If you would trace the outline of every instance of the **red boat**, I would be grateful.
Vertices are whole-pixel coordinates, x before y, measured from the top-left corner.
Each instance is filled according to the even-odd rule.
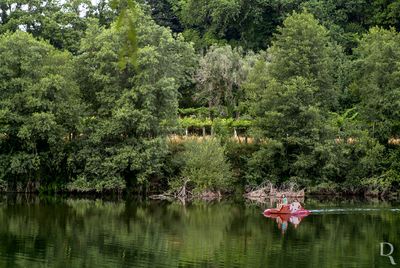
[[[298,215],[302,216],[306,216],[310,214],[311,213],[310,211],[303,208],[300,204],[295,202],[289,205],[283,205],[280,209],[274,208],[267,209],[264,211],[264,215],[279,214]]]

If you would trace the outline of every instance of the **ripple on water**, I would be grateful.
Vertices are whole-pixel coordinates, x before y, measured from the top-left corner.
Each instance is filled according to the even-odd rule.
[[[356,262],[361,267],[382,267],[381,263],[386,265],[387,259],[379,260],[379,242],[390,241],[396,249],[400,247],[400,209],[396,207],[391,208],[386,204],[375,204],[329,203],[306,203],[305,207],[323,208],[312,210],[313,215],[304,218],[296,227],[289,221],[286,232],[282,232],[282,223],[275,219],[268,219],[260,215],[260,207],[250,207],[234,203],[226,203],[222,202],[211,205],[200,203],[185,206],[155,203],[151,206],[147,203],[125,206],[119,203],[81,203],[53,204],[54,208],[43,214],[40,204],[35,213],[21,209],[0,208],[0,267],[190,267],[352,267]]]
[[[400,209],[396,208],[389,208],[385,209],[379,208],[330,208],[328,209],[317,209],[311,210],[309,211],[313,214],[349,214],[359,212],[400,212]]]

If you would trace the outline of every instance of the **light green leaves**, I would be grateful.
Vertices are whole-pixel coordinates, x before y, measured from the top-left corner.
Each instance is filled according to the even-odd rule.
[[[231,185],[230,181],[232,174],[230,168],[225,156],[224,147],[222,147],[218,139],[213,138],[200,141],[189,141],[185,143],[185,151],[181,154],[184,161],[181,178],[184,181],[188,180],[195,185],[195,191],[198,193],[208,190],[217,191],[228,189]]]

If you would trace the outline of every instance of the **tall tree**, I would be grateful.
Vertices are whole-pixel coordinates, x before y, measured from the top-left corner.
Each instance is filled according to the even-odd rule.
[[[341,49],[331,43],[327,29],[321,25],[311,14],[306,12],[298,13],[295,12],[285,20],[282,27],[278,27],[278,32],[276,35],[269,52],[271,59],[269,70],[271,77],[282,83],[289,79],[299,76],[306,79],[317,88],[316,97],[322,106],[326,108],[331,108],[337,106],[337,92],[335,88],[335,76],[337,72],[337,65],[341,56]]]
[[[81,173],[80,178],[70,185],[70,189],[123,190],[126,186],[145,185],[151,177],[159,174],[163,158],[166,152],[166,148],[164,139],[169,127],[173,125],[177,115],[178,86],[184,84],[192,77],[195,56],[192,46],[184,41],[181,36],[174,38],[166,28],[156,25],[152,19],[138,8],[133,20],[136,28],[138,41],[137,64],[137,69],[127,59],[125,68],[120,68],[120,49],[124,44],[125,35],[129,28],[113,26],[109,29],[96,26],[89,28],[82,43],[76,66],[80,74],[78,78],[85,101],[89,107],[89,115],[82,126],[82,131],[86,136],[82,144],[83,148],[72,163],[76,166],[71,166],[77,174]]]
[[[239,102],[242,96],[241,84],[245,79],[246,74],[245,65],[245,61],[242,49],[232,49],[231,46],[227,45],[222,47],[212,46],[208,51],[204,57],[200,59],[200,65],[196,75],[196,80],[200,89],[197,95],[197,98],[206,102],[210,109],[216,108],[222,116],[226,116],[233,117],[237,115]]]
[[[0,131],[1,135],[0,146],[1,178],[9,180],[10,184],[16,186],[16,182],[21,186],[26,184],[27,190],[38,189],[39,185],[45,185],[50,181],[56,181],[57,176],[66,172],[65,168],[67,156],[66,149],[69,142],[77,136],[77,127],[79,116],[83,109],[79,100],[79,89],[74,80],[74,72],[71,55],[66,52],[60,52],[44,41],[37,41],[32,35],[18,31],[14,33],[7,33],[0,36]],[[68,176],[64,176],[64,183]]]
[[[151,15],[157,24],[161,26],[168,27],[175,33],[179,33],[183,31],[182,26],[177,14],[174,12],[172,4],[173,0],[139,0],[137,1],[149,6]]]
[[[30,33],[34,36],[48,40],[55,47],[61,49],[66,49],[74,53],[78,50],[80,40],[87,26],[86,11],[90,9],[91,5],[91,1],[87,0],[81,0],[67,1],[64,5],[56,0],[41,1],[39,0],[13,0],[0,4],[1,21],[0,19],[0,34],[9,31],[23,30]]]
[[[363,36],[355,52],[357,58],[354,63],[355,75],[355,80],[351,87],[354,97],[360,99],[360,111],[363,118],[369,125],[371,134],[380,139],[381,142],[386,143],[391,136],[396,136],[400,135],[400,125],[399,121],[400,111],[400,104],[398,100],[400,99],[400,34],[393,29],[387,30],[376,27]]]
[[[178,16],[184,28],[184,36],[195,42],[198,48],[204,48],[216,43],[222,44],[228,42],[232,45],[239,45],[245,48],[254,50],[265,49],[267,46],[277,25],[281,23],[288,13],[299,9],[302,0],[289,0],[281,1],[259,0],[190,0],[186,1],[174,0],[170,0],[173,9]]]
[[[251,110],[255,119],[255,125],[254,134],[263,139],[268,139],[259,152],[254,155],[252,162],[256,170],[263,171],[258,176],[262,177],[266,176],[274,180],[292,177],[306,179],[308,175],[318,176],[322,164],[318,160],[316,148],[327,139],[334,139],[326,124],[329,110],[335,107],[337,96],[334,83],[334,62],[336,49],[330,42],[328,31],[308,12],[294,13],[286,19],[276,35],[269,52],[270,63],[263,65],[258,64],[259,71],[266,73],[266,79],[252,76],[255,81],[247,80],[246,85],[259,85],[264,87],[257,90],[258,95],[253,93]]]

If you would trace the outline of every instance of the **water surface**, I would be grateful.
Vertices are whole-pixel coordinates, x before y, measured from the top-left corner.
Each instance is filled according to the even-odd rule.
[[[389,242],[394,246],[393,259],[400,266],[400,206],[396,203],[377,201],[336,200],[320,201],[313,199],[306,200],[305,206],[314,212],[309,216],[302,219],[272,219],[263,217],[262,212],[269,204],[260,205],[242,201],[199,202],[183,205],[179,202],[119,200],[45,198],[21,196],[2,196],[0,203],[0,267],[392,267],[389,258],[380,256],[380,242]],[[386,246],[385,253],[391,249]]]

